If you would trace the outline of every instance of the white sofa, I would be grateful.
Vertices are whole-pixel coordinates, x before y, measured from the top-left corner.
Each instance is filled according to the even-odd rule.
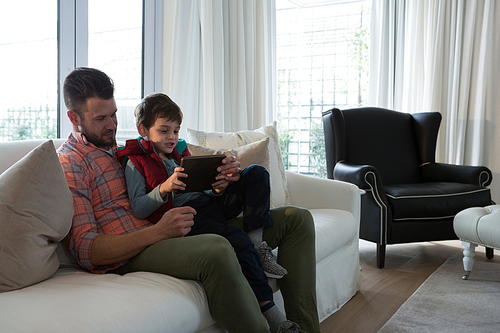
[[[60,242],[57,246],[57,255],[61,264],[54,275],[43,281],[21,289],[0,293],[0,332],[142,332],[225,332],[210,316],[204,291],[199,283],[147,272],[138,272],[121,276],[113,274],[96,275],[75,266],[74,261]],[[316,228],[317,291],[319,317],[321,322],[341,307],[359,290],[360,278],[359,270],[358,237],[360,214],[360,194],[357,187],[348,183],[305,176],[287,171],[287,185],[291,204],[309,209],[314,217]],[[46,140],[30,140],[0,143],[0,173],[2,173],[34,148]],[[281,294],[278,290],[275,294],[277,304],[283,309]],[[57,147],[65,140],[56,139],[53,144]]]

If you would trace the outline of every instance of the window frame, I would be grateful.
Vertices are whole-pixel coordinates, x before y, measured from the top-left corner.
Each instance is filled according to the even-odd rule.
[[[87,66],[88,62],[88,1],[72,0],[73,1],[59,0],[58,5],[58,96],[58,137],[64,138],[74,129],[66,114],[67,110],[64,103],[63,90],[64,78],[77,67]],[[142,77],[141,98],[150,93],[157,91],[162,91],[163,83],[163,22],[164,4],[163,0],[157,0],[149,1],[143,0],[143,14]]]

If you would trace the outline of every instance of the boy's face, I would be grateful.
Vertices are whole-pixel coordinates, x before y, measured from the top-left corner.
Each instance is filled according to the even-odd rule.
[[[179,139],[180,124],[174,121],[168,120],[165,118],[157,118],[154,124],[151,128],[147,129],[141,124],[139,126],[139,132],[143,137],[147,137],[147,140],[152,141],[158,153],[169,154],[173,151]]]

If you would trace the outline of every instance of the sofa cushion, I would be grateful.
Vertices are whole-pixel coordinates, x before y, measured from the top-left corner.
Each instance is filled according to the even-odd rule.
[[[199,131],[191,129],[187,129],[187,141],[192,144],[218,149],[230,149],[236,147],[240,147],[267,137],[269,137],[270,167],[271,195],[271,207],[276,207],[290,204],[290,200],[288,190],[285,170],[281,153],[278,136],[276,128],[276,121],[271,124],[260,128],[253,131],[249,130],[225,133],[226,132],[211,132]]]
[[[167,275],[145,272],[128,273],[122,276],[115,274],[94,274],[82,269],[67,268],[61,269],[50,279],[30,287],[2,294],[0,298],[0,332],[49,332],[53,333],[74,332],[105,332],[126,333],[147,332],[184,333],[195,332],[213,324],[214,320],[210,315],[206,295],[201,284],[195,281],[178,279]]]
[[[248,167],[249,165],[256,164],[263,166],[270,172],[269,159],[269,138],[264,138],[264,139],[239,147],[227,150],[215,149],[192,144],[188,144],[188,148],[191,154],[195,156],[198,155],[210,155],[223,153],[227,156],[236,156],[241,164],[241,169]]]
[[[22,158],[28,153],[41,144],[47,141],[47,139],[37,139],[35,140],[26,140],[16,141],[0,142],[0,148],[2,155],[0,159],[0,174],[4,172],[15,163]],[[63,139],[52,139],[53,142],[56,149],[66,140]]]
[[[73,200],[67,184],[52,141],[47,141],[36,148],[0,175],[0,291],[8,291],[25,287],[46,279],[53,275],[60,265],[56,252],[56,244],[65,237],[71,226],[73,211]]]
[[[476,206],[485,206],[491,204],[490,190],[476,185],[460,183],[440,182],[393,185],[385,186],[386,192],[393,216],[393,221],[400,221],[408,219],[418,219],[425,220],[429,218],[447,218],[452,217],[462,210],[469,207]]]

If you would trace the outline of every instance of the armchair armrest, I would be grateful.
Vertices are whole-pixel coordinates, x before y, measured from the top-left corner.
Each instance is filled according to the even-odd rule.
[[[309,209],[336,209],[348,211],[352,213],[358,223],[360,220],[360,200],[361,190],[356,186],[346,182],[309,176],[286,170],[288,189],[292,205],[294,205]]]
[[[378,174],[377,170],[373,167],[369,165],[360,165],[343,162],[339,162],[335,165],[333,173],[334,179],[348,182],[356,185],[360,188],[364,189],[368,189],[369,187],[365,179],[367,173],[374,172],[377,176]]]
[[[379,174],[376,168],[370,165],[360,165],[343,162],[338,162],[335,166],[333,173],[336,180],[345,181],[357,185],[361,189],[370,190],[375,190],[381,195],[385,196],[385,190]]]
[[[487,167],[481,166],[469,166],[440,163],[428,163],[421,166],[422,174],[425,180],[436,181],[455,182],[479,185],[483,187],[490,185],[492,178],[492,173]]]

